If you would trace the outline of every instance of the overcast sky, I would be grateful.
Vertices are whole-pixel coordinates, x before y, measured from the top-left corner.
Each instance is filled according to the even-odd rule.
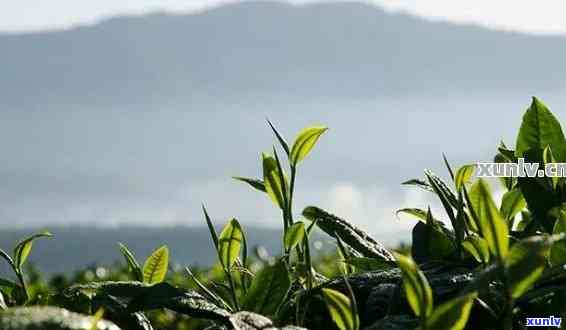
[[[0,5],[0,31],[23,31],[62,28],[67,28],[76,24],[89,24],[106,17],[127,14],[140,14],[158,10],[174,12],[183,12],[192,11],[234,1],[226,0],[99,0],[95,1],[55,0],[46,1],[36,0],[4,0]],[[400,10],[436,19],[444,19],[457,22],[470,22],[487,26],[536,33],[566,33],[566,21],[563,16],[566,9],[566,2],[559,0],[540,0],[536,1],[518,0],[461,0],[457,1],[441,0],[374,0],[373,2],[394,10]],[[301,4],[315,2],[311,0],[291,0],[290,2]]]

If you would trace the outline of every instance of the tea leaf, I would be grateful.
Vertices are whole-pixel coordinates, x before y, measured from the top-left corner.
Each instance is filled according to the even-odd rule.
[[[272,123],[267,119],[267,121],[274,134],[275,134],[280,144],[288,156],[290,156],[290,151],[287,143],[285,140],[276,129]]]
[[[515,217],[515,215],[522,211],[526,206],[526,201],[523,196],[521,192],[518,188],[516,188],[506,192],[503,196],[501,205],[500,210],[502,216],[509,222]]]
[[[547,146],[551,147],[558,162],[566,162],[566,141],[564,137],[560,123],[543,103],[534,96],[531,104],[524,115],[517,139],[515,154],[518,157],[524,157],[530,151],[537,151],[542,152]]]
[[[460,297],[455,298],[437,307],[432,314],[426,321],[426,329],[445,330],[460,330],[464,329],[468,320],[474,300],[477,296],[477,292],[473,292]]]
[[[398,265],[402,273],[403,283],[403,288],[408,302],[416,316],[422,316],[427,317],[432,313],[433,307],[433,301],[432,290],[426,278],[423,273],[412,259],[400,254],[394,253]]]
[[[359,326],[359,322],[358,315],[354,313],[351,307],[351,303],[349,298],[340,292],[326,288],[322,288],[322,294],[331,317],[339,330],[358,330]]]
[[[471,164],[469,165],[465,165],[459,168],[456,173],[455,178],[455,186],[457,191],[460,191],[464,185],[470,182],[472,177],[473,176],[475,171],[476,165]]]
[[[240,254],[242,245],[243,237],[243,233],[240,225],[238,221],[234,218],[227,223],[220,234],[219,239],[219,257],[220,261],[224,268],[229,270],[234,264],[236,260]]]
[[[38,238],[44,237],[49,238],[54,237],[49,231],[44,231],[37,234],[35,234],[25,239],[16,245],[14,252],[14,263],[19,270],[22,267],[29,255],[32,249],[33,241]]]
[[[404,208],[396,211],[396,215],[398,218],[399,213],[403,213],[414,216],[415,217],[420,221],[424,223],[426,223],[427,216],[427,212],[424,210],[416,208]]]
[[[560,241],[553,244],[550,251],[550,257],[549,257],[551,265],[556,266],[561,265],[566,263],[566,241]],[[553,234],[561,234],[566,233],[566,210],[561,209],[558,217],[554,225]]]
[[[315,126],[313,127],[305,128],[298,134],[293,145],[291,149],[290,157],[290,161],[293,166],[295,166],[309,154],[319,138],[328,128],[320,126]]]
[[[137,281],[143,281],[143,273],[141,267],[137,261],[134,255],[127,247],[127,246],[121,243],[117,243],[119,244],[119,248],[127,263],[130,271],[133,272],[134,276]]]
[[[280,306],[285,299],[291,286],[291,281],[286,266],[283,262],[279,262],[274,265],[265,267],[257,273],[248,292],[244,298],[242,306],[244,310],[255,312],[265,315],[275,315]]]
[[[546,261],[546,256],[551,245],[550,239],[542,236],[535,236],[520,241],[514,244],[505,260],[505,266],[511,293],[514,299],[519,297],[529,289],[543,273]]]
[[[263,172],[264,180],[266,192],[271,199],[279,208],[284,209],[285,207],[284,187],[290,187],[287,183],[287,179],[283,173],[279,173],[278,166],[276,159],[272,156],[262,152]],[[281,177],[285,178],[282,182]]]
[[[162,282],[165,278],[167,273],[169,260],[169,251],[168,247],[164,245],[155,250],[146,260],[143,267],[143,283],[153,284]]]
[[[292,249],[303,240],[305,234],[305,230],[304,223],[302,222],[296,222],[290,227],[288,229],[284,237],[284,246],[287,251],[289,251]]]
[[[467,252],[475,258],[478,262],[487,264],[489,263],[490,257],[489,248],[486,241],[482,238],[476,235],[470,235],[463,241],[462,246]]]
[[[476,222],[480,228],[481,236],[485,239],[492,254],[501,260],[507,255],[509,244],[509,236],[508,238],[509,228],[496,207],[491,195],[490,189],[488,185],[483,179],[479,179],[471,188],[470,193],[470,201],[473,207],[476,218]]]
[[[425,181],[420,179],[412,179],[402,183],[402,185],[410,185],[418,187],[426,191],[433,192],[433,190],[431,186]]]
[[[213,241],[214,246],[216,251],[218,252],[218,244],[219,246],[218,240],[218,236],[216,232],[216,230],[208,213],[203,203],[202,208],[210,235]]]
[[[266,190],[264,182],[262,180],[250,178],[236,176],[232,178],[234,179],[243,182],[247,183],[248,184],[259,191],[264,192],[266,192]]]
[[[394,260],[393,256],[388,250],[362,230],[356,227],[350,223],[331,214],[317,207],[309,206],[304,209],[302,214],[306,218],[312,221],[316,221],[317,226],[331,237],[335,237],[337,233],[345,243],[366,257],[382,259],[392,261]]]

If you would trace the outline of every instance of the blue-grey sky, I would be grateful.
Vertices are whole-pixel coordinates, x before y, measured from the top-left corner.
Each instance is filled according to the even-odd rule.
[[[398,10],[430,18],[476,24],[503,29],[508,29],[536,33],[566,33],[566,21],[564,17],[566,6],[565,1],[549,0],[528,1],[506,0],[461,0],[457,1],[441,0],[429,0],[425,1],[409,0],[366,0],[380,5],[391,10]],[[121,15],[141,14],[154,11],[183,12],[193,11],[230,2],[237,2],[233,0],[105,0],[91,1],[55,0],[46,1],[34,0],[7,0],[0,3],[0,31],[17,31],[67,28],[77,24],[91,24],[106,17]],[[312,3],[316,0],[289,0],[296,4]]]

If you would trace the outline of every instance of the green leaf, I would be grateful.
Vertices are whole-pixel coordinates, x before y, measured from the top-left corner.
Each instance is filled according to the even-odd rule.
[[[218,244],[219,246],[218,240],[218,236],[216,232],[216,230],[208,213],[204,205],[202,205],[202,208],[209,231],[211,237],[216,251],[218,252]]]
[[[266,190],[264,182],[262,180],[250,178],[236,176],[232,178],[234,179],[243,182],[247,183],[248,184],[259,191],[264,192],[266,192]]]
[[[25,239],[16,245],[14,252],[14,263],[17,269],[22,269],[21,268],[27,259],[32,249],[33,241],[38,238],[44,237],[49,238],[54,237],[49,231],[44,231],[33,235]]]
[[[400,213],[404,213],[412,216],[416,218],[420,221],[424,223],[426,223],[427,215],[427,211],[417,208],[404,208],[396,211],[396,214],[397,218]]]
[[[257,273],[248,292],[244,298],[242,306],[244,310],[255,312],[264,315],[275,315],[280,306],[284,301],[291,286],[291,280],[286,266],[283,262],[279,262],[274,265],[265,267]]]
[[[290,226],[284,236],[284,246],[286,251],[289,251],[302,241],[305,235],[305,228],[303,222],[297,222]]]
[[[291,149],[290,157],[290,161],[293,166],[295,166],[309,154],[319,138],[328,128],[320,126],[314,126],[303,129],[297,136],[293,145]]]
[[[331,317],[339,330],[358,330],[359,326],[359,319],[357,314],[353,313],[350,300],[347,296],[337,291],[331,289],[323,288],[322,293],[325,302]]]
[[[418,267],[414,261],[409,257],[396,253],[394,253],[398,265],[402,273],[403,283],[403,288],[408,302],[416,316],[421,316],[428,317],[432,313],[433,307],[433,299],[432,290],[423,272]]]
[[[219,258],[222,265],[225,269],[231,269],[236,261],[240,254],[243,240],[243,232],[240,225],[238,221],[234,218],[229,221],[225,226],[220,234],[219,239]]]
[[[546,261],[546,256],[551,245],[551,241],[548,237],[538,236],[534,236],[520,241],[514,244],[505,260],[505,267],[511,293],[513,298],[518,298],[531,288],[536,281],[542,274],[544,270]]]
[[[476,165],[471,164],[469,165],[465,165],[459,168],[456,173],[455,178],[455,186],[457,191],[460,191],[464,185],[470,182],[472,177],[474,174]]]
[[[515,215],[522,211],[526,206],[526,201],[523,196],[521,192],[518,188],[516,188],[506,192],[503,196],[501,205],[500,210],[502,216],[509,222],[515,217]]]
[[[284,196],[286,187],[289,187],[286,177],[284,173],[279,173],[278,165],[276,159],[272,156],[262,152],[263,173],[266,192],[271,199],[279,208],[284,209],[285,207],[285,198]],[[282,176],[284,179],[280,180]]]
[[[485,239],[492,254],[502,260],[507,254],[509,246],[509,239],[508,235],[509,231],[507,224],[497,209],[493,200],[489,186],[483,179],[479,179],[472,186],[470,192],[470,199],[476,218],[476,222],[480,228],[481,237]]]
[[[117,243],[119,244],[119,248],[126,261],[128,265],[129,270],[133,273],[136,280],[139,281],[143,281],[143,273],[141,267],[137,261],[134,255],[127,247],[127,246],[121,243]]]
[[[164,245],[155,250],[146,260],[143,267],[143,283],[154,284],[162,282],[165,278],[167,273],[169,260],[169,251],[168,247]]]
[[[524,115],[517,139],[515,154],[518,157],[524,157],[529,152],[535,151],[542,152],[547,146],[551,147],[554,155],[558,162],[566,162],[566,142],[559,122],[545,105],[534,96],[531,104]]]
[[[290,151],[287,143],[285,140],[276,129],[272,123],[268,120],[267,121],[268,123],[273,132],[276,136],[280,144],[288,156],[290,155]]]
[[[490,257],[489,249],[486,241],[482,238],[476,235],[470,235],[462,242],[462,247],[479,262],[485,264],[489,263]]]
[[[566,242],[560,241],[553,244],[551,248],[550,255],[550,261],[551,265],[556,266],[561,265],[566,263]],[[559,215],[554,225],[553,234],[561,234],[566,233],[566,210],[559,210]]]
[[[426,321],[426,329],[445,330],[460,330],[464,329],[468,320],[474,300],[477,296],[476,291],[450,300],[437,307],[432,314]]]

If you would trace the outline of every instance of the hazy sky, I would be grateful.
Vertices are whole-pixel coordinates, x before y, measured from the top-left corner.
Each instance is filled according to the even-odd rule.
[[[367,0],[394,10],[400,10],[436,19],[445,19],[458,22],[470,22],[493,27],[537,33],[566,33],[566,21],[563,16],[566,9],[566,2],[558,0],[540,0],[536,1],[518,0],[461,0],[457,1],[441,0]],[[200,9],[228,2],[236,2],[228,0],[103,0],[91,1],[55,0],[46,1],[34,0],[6,0],[0,6],[0,31],[14,31],[64,28],[77,24],[89,24],[105,17],[126,14],[139,14],[159,10],[164,10],[174,12],[183,12]],[[290,0],[297,4],[311,3],[316,1],[310,0]]]

